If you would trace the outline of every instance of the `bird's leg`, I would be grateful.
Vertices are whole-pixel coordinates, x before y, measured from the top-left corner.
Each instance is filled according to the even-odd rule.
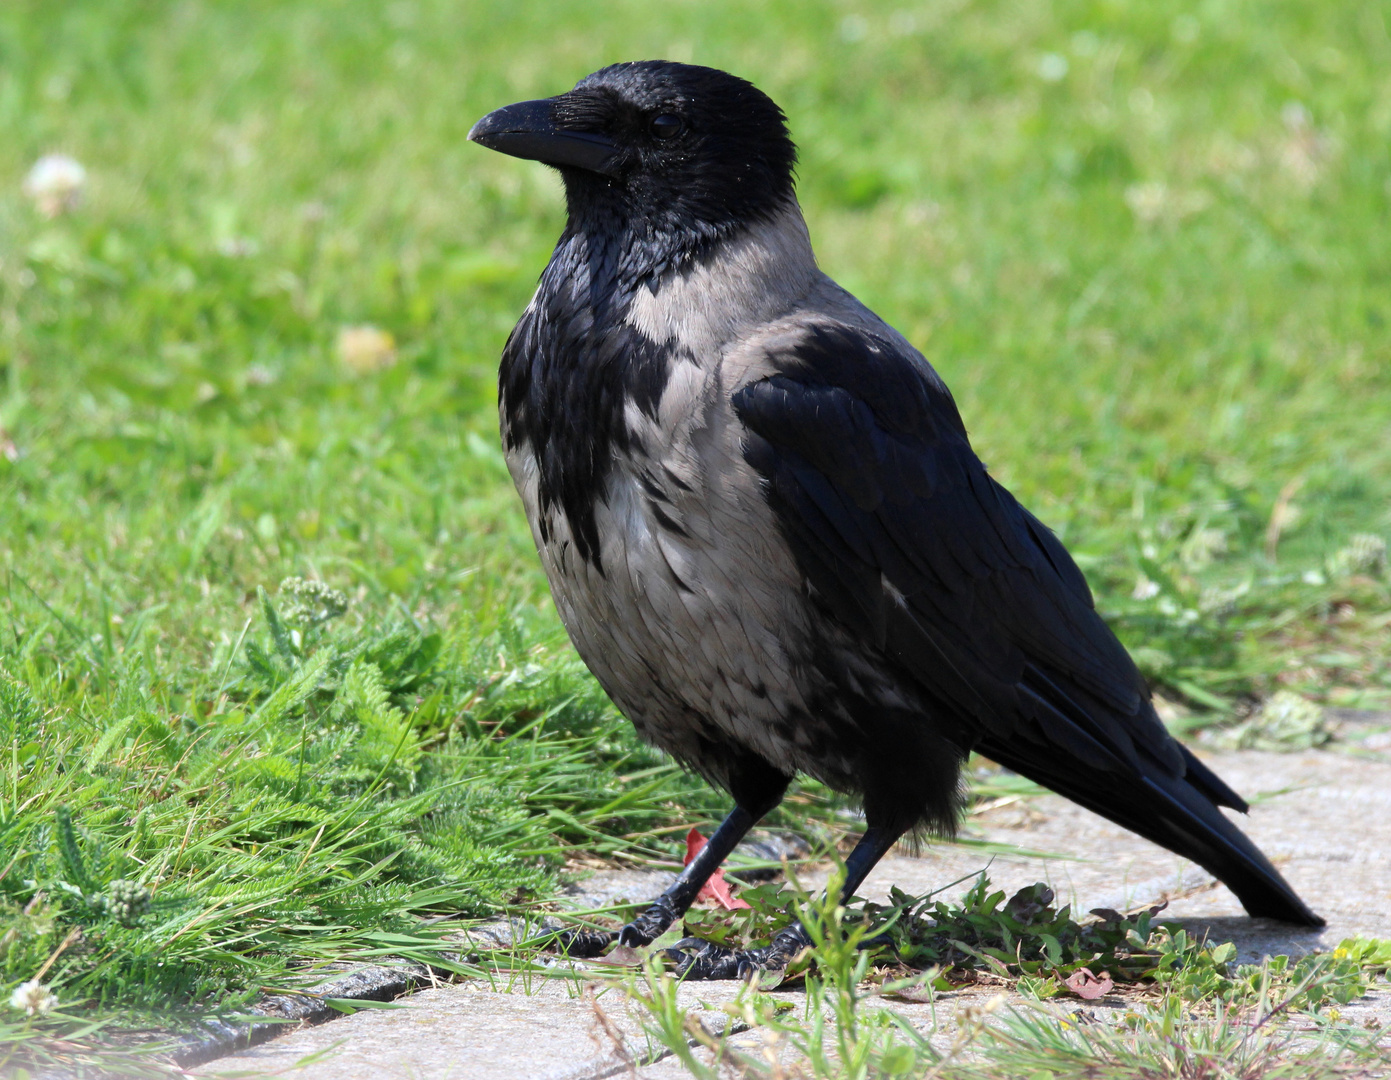
[[[706,980],[748,978],[755,972],[781,973],[798,954],[813,944],[810,935],[799,922],[781,930],[767,947],[735,951],[694,937],[678,942],[670,954],[679,961],[676,973],[680,977]],[[874,866],[902,835],[901,831],[870,826],[856,844],[845,864],[846,875],[841,891],[842,902],[848,902]],[[683,951],[698,947],[698,952]]]
[[[702,887],[761,816],[737,804],[706,844],[683,870],[674,883],[645,910],[618,931],[581,930],[569,931],[561,935],[560,946],[570,957],[596,957],[615,940],[623,945],[640,946],[649,944],[663,933],[687,911]]]

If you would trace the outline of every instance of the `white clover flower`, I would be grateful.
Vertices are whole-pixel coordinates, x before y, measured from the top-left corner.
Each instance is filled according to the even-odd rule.
[[[1161,589],[1159,584],[1150,580],[1145,574],[1141,573],[1132,592],[1132,598],[1141,601],[1152,599],[1160,593]]]
[[[40,158],[29,171],[23,185],[24,193],[34,201],[41,214],[50,218],[73,209],[80,203],[87,176],[85,168],[74,158],[63,154],[48,154]]]
[[[10,1006],[14,1009],[24,1011],[29,1017],[49,1013],[58,1003],[58,998],[47,987],[37,980],[29,980],[16,987],[10,998]]]

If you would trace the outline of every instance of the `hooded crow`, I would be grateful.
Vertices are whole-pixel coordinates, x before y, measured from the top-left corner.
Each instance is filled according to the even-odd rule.
[[[557,167],[563,180],[569,220],[500,361],[502,443],[561,617],[579,654],[640,735],[733,796],[734,809],[672,887],[617,934],[583,931],[569,936],[571,955],[593,955],[612,941],[647,945],[684,914],[700,887],[800,772],[862,799],[867,828],[847,861],[846,897],[899,838],[913,829],[950,834],[959,815],[962,764],[973,750],[1202,865],[1228,885],[1251,914],[1307,925],[1322,925],[1266,858],[1217,808],[1248,805],[1164,729],[1136,665],[1097,613],[1085,579],[1059,540],[987,474],[941,377],[909,342],[818,269],[794,191],[795,150],[779,107],[747,81],[714,69],[653,60],[604,67],[558,97],[506,106],[479,120],[468,137],[483,146]],[[722,978],[781,967],[808,942],[804,929],[793,926],[764,949],[737,951],[693,941],[682,955],[687,977]]]

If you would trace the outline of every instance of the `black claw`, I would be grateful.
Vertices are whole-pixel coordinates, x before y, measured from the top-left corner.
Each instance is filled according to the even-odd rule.
[[[765,951],[769,954],[764,966],[765,970],[781,972],[805,950],[811,947],[812,943],[808,934],[802,926],[795,924],[779,932]]]
[[[582,959],[598,957],[615,941],[622,945],[636,948],[648,945],[667,930],[676,919],[675,912],[668,903],[660,899],[618,931],[583,929],[564,931],[559,935],[558,942],[561,952],[570,957]]]
[[[619,931],[618,939],[621,944],[633,947],[646,946],[667,931],[676,919],[676,912],[664,898],[660,898]]]
[[[623,926],[616,934],[616,940],[622,945],[635,948],[650,944],[659,934],[651,934],[646,927],[634,923],[630,923]]]

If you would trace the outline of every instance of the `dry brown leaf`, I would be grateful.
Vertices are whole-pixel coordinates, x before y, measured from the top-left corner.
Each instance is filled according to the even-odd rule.
[[[1113,989],[1114,983],[1108,973],[1103,971],[1099,977],[1092,973],[1089,968],[1083,968],[1078,970],[1064,980],[1064,984],[1074,993],[1086,1000],[1095,1000],[1102,997]]]

